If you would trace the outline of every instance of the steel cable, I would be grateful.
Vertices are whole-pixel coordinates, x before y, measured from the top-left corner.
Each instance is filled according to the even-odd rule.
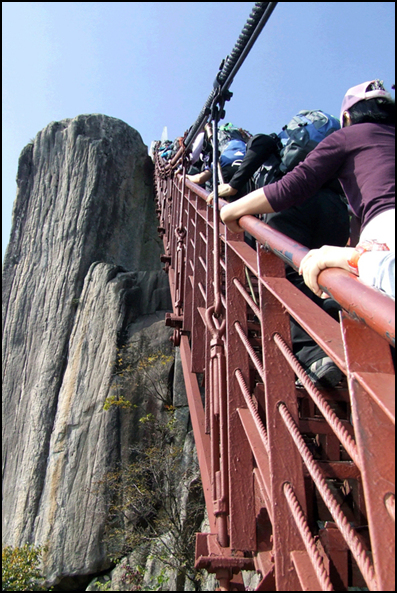
[[[217,82],[222,86],[224,85],[249,41],[255,30],[255,29],[270,3],[268,2],[256,2],[254,7],[231,53],[227,57],[220,72],[217,77]]]
[[[269,453],[269,444],[267,432],[260,417],[259,413],[254,404],[249,390],[242,373],[240,369],[235,369],[235,375],[239,384],[242,393],[248,408],[252,415],[256,426],[260,434],[262,441],[267,452]]]
[[[248,338],[245,334],[240,323],[237,320],[234,325],[237,332],[246,350],[257,370],[262,380],[264,380],[264,375],[263,366],[260,360],[250,343]]]
[[[320,494],[351,551],[364,578],[370,590],[375,591],[377,590],[374,567],[366,551],[354,530],[351,526],[337,501],[328,486],[319,466],[308,448],[298,428],[285,403],[280,402],[278,406],[278,410],[295,443],[300,454]]]
[[[259,306],[255,303],[253,299],[249,296],[244,287],[239,281],[239,280],[235,278],[234,277],[233,282],[235,286],[246,301],[259,320],[261,315]]]
[[[276,333],[273,337],[275,342],[294,371],[301,381],[303,385],[343,446],[352,459],[356,466],[360,469],[360,459],[356,443],[340,420],[320,392],[315,386],[289,347],[281,336]]]
[[[303,510],[290,483],[285,482],[283,486],[283,491],[287,501],[296,525],[300,534],[311,562],[323,591],[334,591],[329,575],[319,552],[308,524]]]
[[[256,2],[248,19],[232,51],[222,63],[214,84],[214,88],[208,97],[197,119],[191,128],[184,142],[185,150],[190,147],[197,135],[201,130],[211,112],[211,108],[215,99],[219,96],[224,95],[230,86],[236,73],[248,54],[252,46],[278,2]]]

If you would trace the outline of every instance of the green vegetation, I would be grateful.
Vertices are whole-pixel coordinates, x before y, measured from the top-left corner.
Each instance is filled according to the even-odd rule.
[[[137,406],[132,404],[130,401],[125,399],[123,395],[117,396],[111,395],[113,396],[108,396],[105,401],[103,408],[106,412],[108,410],[112,407],[117,407],[122,409],[126,409],[137,408]]]
[[[154,399],[163,403],[166,409],[172,406],[172,391],[169,379],[170,373],[174,360],[174,356],[163,350],[157,350],[144,357],[140,355],[137,358],[137,351],[139,352],[141,348],[136,348],[137,344],[132,343],[123,346],[118,349],[114,372],[115,381],[112,388],[117,393],[107,398],[105,404],[105,409],[109,409],[112,406],[120,406],[124,408],[137,406],[128,406],[127,401],[126,394],[138,391],[143,387],[145,395],[148,399]]]
[[[42,586],[44,579],[39,570],[43,549],[26,544],[24,546],[14,548],[7,546],[2,549],[2,591],[47,591],[48,589]]]
[[[117,471],[106,474],[98,486],[104,486],[109,500],[107,525],[104,539],[110,555],[117,558],[123,558],[140,549],[146,549],[148,557],[159,561],[165,569],[175,570],[180,579],[189,578],[196,586],[199,577],[194,569],[195,535],[203,518],[203,497],[201,484],[191,468],[182,469],[183,450],[176,442],[175,436],[178,430],[173,411],[168,411],[166,420],[159,421],[151,413],[139,420],[147,426],[143,440],[132,450],[133,462],[120,467]],[[139,566],[130,567],[126,574],[130,585],[138,588],[130,590],[142,590],[143,569]],[[163,570],[157,578],[159,588],[149,590],[160,590],[167,577]],[[110,583],[105,583],[102,587],[108,587]]]
[[[129,564],[125,564],[123,568],[125,572],[121,580],[125,586],[127,586],[129,591],[161,591],[163,586],[167,583],[169,579],[165,574],[164,570],[161,571],[159,575],[155,578],[155,582],[150,589],[146,588],[143,583],[145,572],[144,568],[140,566],[133,568]],[[109,576],[106,578],[110,579],[104,582],[97,581],[95,585],[98,591],[112,591],[112,583]]]
[[[172,381],[172,367],[174,359],[167,347],[150,352],[150,344],[125,344],[119,349],[113,372],[113,394],[105,399],[104,410],[115,408],[128,412],[139,407],[130,401],[133,395],[144,400],[161,402],[161,412],[147,414],[139,419],[143,436],[130,451],[129,461],[122,464],[115,471],[107,473],[97,484],[95,490],[107,497],[108,516],[104,539],[108,554],[120,567],[123,582],[130,590],[164,590],[172,570],[179,583],[189,578],[198,590],[199,577],[194,568],[195,536],[203,519],[204,505],[201,482],[197,477],[197,472],[191,467],[183,467],[183,449],[180,443],[180,431],[173,406]],[[144,587],[145,568],[140,565],[151,559],[156,565],[155,575],[150,578],[150,589]],[[95,584],[99,591],[111,591],[112,583],[107,577],[103,577]],[[149,353],[142,358],[142,350]]]

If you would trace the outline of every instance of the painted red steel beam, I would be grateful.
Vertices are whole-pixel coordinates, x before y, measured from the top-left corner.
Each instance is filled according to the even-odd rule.
[[[181,359],[192,425],[195,438],[197,452],[199,463],[209,522],[211,531],[215,533],[216,527],[216,523],[213,508],[211,479],[209,474],[210,460],[210,439],[209,435],[205,433],[205,416],[197,381],[196,375],[189,370],[191,355],[189,343],[187,336],[182,336],[180,346]]]
[[[211,479],[209,469],[211,465],[210,437],[205,432],[205,417],[196,375],[190,371],[191,350],[187,336],[181,336],[180,341],[180,350],[182,366],[192,425],[194,433],[197,453],[199,464],[203,488],[211,531],[216,531],[216,524],[213,510],[212,491]],[[176,282],[175,271],[171,266],[168,271],[171,296],[174,312],[177,313],[175,304]]]
[[[394,300],[374,289],[365,285],[355,276],[346,271],[334,268],[335,269],[325,269],[319,276],[319,286],[332,297],[355,319],[361,321],[373,329],[393,346],[395,345],[395,305]],[[297,270],[304,255],[308,252],[307,248],[276,231],[253,216],[245,215],[239,221],[240,226],[264,245],[268,247],[286,262]]]

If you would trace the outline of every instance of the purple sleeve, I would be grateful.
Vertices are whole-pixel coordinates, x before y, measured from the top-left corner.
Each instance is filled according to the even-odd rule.
[[[325,139],[312,151],[308,155],[305,160],[296,167],[279,181],[264,187],[264,192],[270,204],[275,212],[279,212],[292,206],[301,204],[306,200],[313,196],[324,184],[338,176],[337,174],[339,170],[344,163],[345,157],[345,136],[343,130],[338,130]]]

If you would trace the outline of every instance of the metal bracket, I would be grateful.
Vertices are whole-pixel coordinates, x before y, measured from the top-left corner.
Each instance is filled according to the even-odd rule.
[[[195,569],[205,569],[209,572],[216,572],[220,569],[228,569],[236,573],[242,570],[255,570],[254,561],[252,557],[245,557],[243,552],[233,551],[229,548],[223,548],[219,545],[217,534],[205,533],[196,533],[196,556]]]
[[[182,327],[184,318],[181,316],[175,315],[171,313],[166,313],[165,320],[165,324],[167,327],[171,327],[180,329]]]

